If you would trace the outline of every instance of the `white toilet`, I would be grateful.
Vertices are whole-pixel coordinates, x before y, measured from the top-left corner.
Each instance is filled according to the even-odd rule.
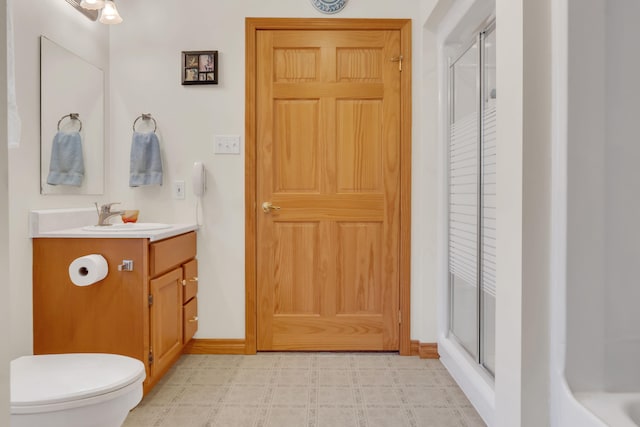
[[[11,361],[10,373],[11,393],[11,427],[121,427],[129,412],[141,401],[143,389],[142,384],[146,376],[144,364],[135,358],[111,354],[79,353],[75,354],[64,354],[25,356]]]

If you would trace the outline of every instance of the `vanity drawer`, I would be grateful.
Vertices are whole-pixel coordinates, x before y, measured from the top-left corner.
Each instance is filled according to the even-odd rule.
[[[198,271],[197,260],[193,259],[182,266],[183,270],[183,303],[187,302],[191,299],[196,296],[198,288]]]
[[[183,344],[186,344],[194,335],[198,328],[197,303],[197,297],[193,297],[188,303],[183,306]]]
[[[196,256],[196,232],[191,232],[150,244],[150,275],[152,277],[169,270]]]

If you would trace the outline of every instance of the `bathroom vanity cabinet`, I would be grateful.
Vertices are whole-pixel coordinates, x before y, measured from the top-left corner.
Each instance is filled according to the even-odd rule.
[[[196,332],[198,324],[197,309],[197,285],[196,232],[190,232],[157,241],[146,238],[33,238],[33,310],[34,354],[90,352],[115,353],[133,357],[145,362],[147,377],[143,385],[145,393],[149,391],[180,356],[184,347]],[[88,286],[76,286],[70,281],[68,269],[72,260],[89,254],[101,254],[108,262],[108,274],[103,280]],[[132,271],[119,269],[125,259],[134,262]]]

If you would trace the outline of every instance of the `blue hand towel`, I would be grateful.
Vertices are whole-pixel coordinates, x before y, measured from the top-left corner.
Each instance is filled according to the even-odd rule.
[[[162,185],[162,163],[159,142],[155,132],[145,132],[147,133],[133,132],[130,160],[130,179],[129,183],[130,187],[144,186],[149,185]]]
[[[81,135],[78,131],[66,132],[58,131],[54,137],[52,147],[50,165],[50,169],[47,180],[47,184],[56,185],[81,186],[85,171],[84,167]]]

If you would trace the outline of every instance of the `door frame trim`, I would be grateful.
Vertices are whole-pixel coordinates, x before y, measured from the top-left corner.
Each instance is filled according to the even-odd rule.
[[[257,127],[256,116],[256,39],[258,30],[307,30],[311,29],[324,30],[399,30],[401,37],[401,54],[404,60],[402,66],[401,87],[400,130],[401,135],[400,150],[400,215],[399,292],[400,321],[399,328],[399,354],[404,355],[411,355],[410,329],[411,247],[411,153],[412,137],[411,40],[411,19],[351,19],[311,18],[246,18],[245,25],[245,354],[255,354],[257,350],[257,216],[256,190],[257,168],[256,143]]]

